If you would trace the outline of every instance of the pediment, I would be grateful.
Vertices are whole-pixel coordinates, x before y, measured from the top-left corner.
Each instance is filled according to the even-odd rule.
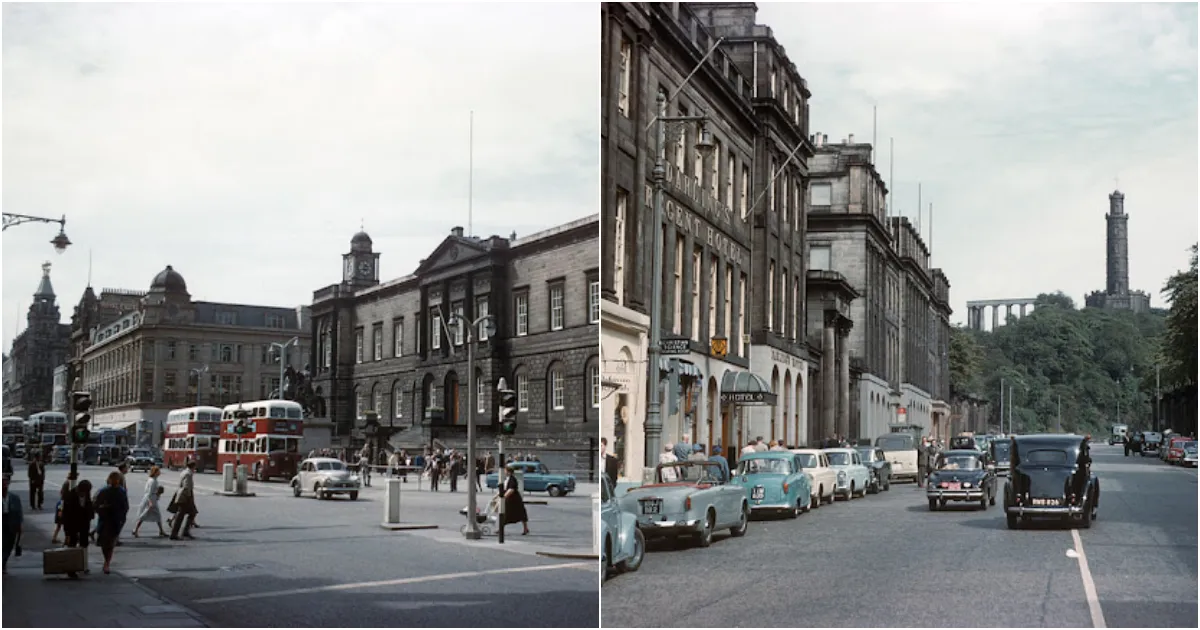
[[[442,242],[426,260],[421,263],[417,270],[418,275],[440,269],[454,266],[486,254],[487,250],[485,246],[467,239],[454,236],[450,236]]]

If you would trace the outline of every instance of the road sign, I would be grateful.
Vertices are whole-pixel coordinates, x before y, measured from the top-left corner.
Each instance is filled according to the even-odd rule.
[[[683,337],[662,338],[660,345],[661,353],[665,355],[685,355],[690,353],[690,339]]]

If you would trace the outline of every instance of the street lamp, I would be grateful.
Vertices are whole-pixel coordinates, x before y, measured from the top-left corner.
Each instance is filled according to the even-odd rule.
[[[71,243],[65,232],[65,226],[66,220],[64,215],[59,219],[55,219],[29,215],[24,215],[12,213],[3,213],[3,230],[7,230],[10,227],[29,222],[56,223],[60,223],[60,231],[58,235],[50,241],[57,253],[62,254]]]
[[[199,407],[201,403],[200,392],[201,378],[203,374],[207,373],[209,368],[208,365],[204,365],[199,368],[193,368],[189,370],[190,374],[194,374],[196,377],[197,384],[196,386],[197,390],[196,395],[196,406]]]
[[[237,435],[237,449],[235,455],[235,476],[241,468],[240,459],[244,444],[244,427],[245,420],[249,417],[250,413],[244,409],[240,401],[234,413],[234,417],[238,419],[235,425],[235,432]]]
[[[467,524],[463,530],[464,538],[471,540],[478,540],[482,537],[476,517],[477,509],[476,484],[477,477],[476,466],[476,442],[475,421],[478,405],[478,400],[475,405],[468,404],[467,438],[468,442],[467,463],[467,487],[468,491]],[[447,322],[457,322],[458,326],[465,327],[467,352],[468,390],[468,402],[476,393],[474,361],[475,357],[474,348],[476,341],[475,332],[483,325],[489,338],[495,335],[495,321],[492,315],[484,315],[472,321],[457,312],[451,312]]]
[[[283,391],[284,389],[284,378],[286,365],[286,348],[291,345],[297,345],[299,341],[298,337],[294,337],[285,343],[271,342],[270,347],[279,348],[280,379],[277,392],[279,401],[284,399]]]

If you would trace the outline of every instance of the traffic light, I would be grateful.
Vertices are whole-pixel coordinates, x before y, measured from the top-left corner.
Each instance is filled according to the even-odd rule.
[[[87,444],[90,436],[89,429],[92,417],[90,410],[92,405],[92,400],[90,392],[74,392],[72,395],[72,407],[75,414],[71,434],[71,439],[74,444]]]
[[[500,405],[499,409],[500,429],[501,433],[505,435],[511,435],[515,433],[517,423],[516,419],[517,411],[517,396],[515,391],[508,389],[499,389]]]
[[[236,423],[234,427],[234,433],[239,436],[250,432],[250,428],[244,419],[239,419]]]

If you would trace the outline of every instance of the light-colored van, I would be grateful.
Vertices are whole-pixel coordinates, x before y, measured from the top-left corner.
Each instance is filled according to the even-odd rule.
[[[911,480],[916,483],[918,476],[918,452],[919,442],[913,434],[905,432],[895,432],[880,436],[876,439],[875,447],[883,450],[886,458],[891,462],[891,481]]]

